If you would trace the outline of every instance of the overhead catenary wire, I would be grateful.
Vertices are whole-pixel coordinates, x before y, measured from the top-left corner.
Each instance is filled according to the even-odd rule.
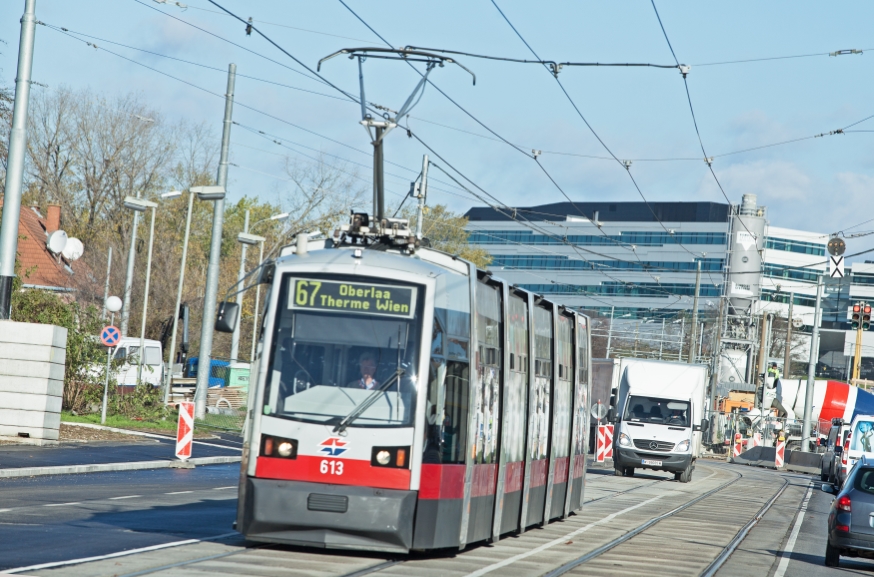
[[[224,96],[199,86],[193,83],[174,76],[150,66],[143,64],[112,51],[105,48],[100,48],[105,52],[123,59],[134,64],[141,66],[158,73],[219,98],[224,98]],[[249,109],[284,123],[300,128],[302,128],[289,121],[247,105],[237,99],[236,105],[245,108]],[[617,257],[608,255],[587,249],[581,249],[592,254],[613,260],[624,260]],[[91,45],[88,41],[78,38],[57,28],[57,30],[70,37],[86,44]],[[591,263],[588,259],[579,254],[579,247],[565,242],[575,250],[582,260]],[[617,282],[630,285],[634,285],[635,283],[614,278],[615,277],[608,277]],[[558,238],[546,231],[535,227],[531,229],[542,234],[546,234]],[[422,142],[414,132],[410,134]],[[666,291],[661,291],[665,294],[673,295],[675,293],[670,293]],[[318,160],[298,152],[300,154],[314,160]],[[477,198],[482,202],[489,203],[481,198]],[[427,148],[436,154],[436,152],[426,145]],[[456,184],[460,184],[457,180],[453,178]],[[337,167],[332,167],[345,172]],[[337,144],[344,144],[338,141]],[[527,226],[531,227],[530,222]],[[469,189],[463,188],[469,192]]]
[[[97,36],[38,21],[38,24],[102,42],[138,51],[159,57],[226,74],[226,69],[176,57]],[[815,134],[713,155],[709,158],[720,158],[804,141],[822,137],[850,133],[874,132],[869,130],[849,130],[845,127]],[[357,100],[352,102],[348,97],[340,97],[263,78],[238,73],[238,76],[281,87],[324,97],[357,104]],[[594,155],[565,151],[550,150],[541,146],[531,147],[515,144],[516,148],[525,150],[525,148],[538,149],[542,155],[556,155],[599,160],[614,161],[614,157]],[[409,118],[447,129],[496,142],[504,142],[503,140],[416,116],[410,114]],[[688,161],[701,162],[701,157],[672,157],[654,158],[642,157],[627,159],[633,162],[667,162]],[[873,117],[869,116],[849,125],[854,126]],[[304,75],[308,79],[322,83],[321,80]],[[370,106],[382,109],[380,105],[370,102]],[[299,70],[290,69],[294,72],[302,74]]]

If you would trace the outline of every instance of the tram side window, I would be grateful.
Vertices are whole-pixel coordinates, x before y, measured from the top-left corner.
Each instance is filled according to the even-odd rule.
[[[435,312],[429,375],[423,462],[429,464],[455,464],[464,463],[467,443],[467,435],[469,388],[469,314],[438,308]]]

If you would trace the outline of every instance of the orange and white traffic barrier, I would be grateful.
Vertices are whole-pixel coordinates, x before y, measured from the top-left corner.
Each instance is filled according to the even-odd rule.
[[[596,462],[604,462],[605,458],[605,445],[606,425],[598,425],[597,437],[596,454]]]
[[[782,433],[778,438],[775,455],[775,465],[778,469],[783,467],[784,463],[785,441]]]
[[[740,456],[742,449],[742,438],[740,433],[735,433],[735,440],[733,450],[733,456],[736,457]]]
[[[183,461],[187,461],[191,456],[193,440],[194,416],[195,404],[192,402],[179,402],[179,411],[176,448],[176,457]]]
[[[752,448],[762,446],[762,437],[760,432],[757,432],[752,435],[749,445],[748,443],[748,448]]]
[[[613,459],[613,443],[614,425],[609,424],[604,426],[605,428],[604,442],[605,446],[604,451],[604,459]]]

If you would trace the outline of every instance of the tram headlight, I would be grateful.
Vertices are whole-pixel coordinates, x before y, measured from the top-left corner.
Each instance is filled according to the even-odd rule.
[[[373,447],[371,457],[371,466],[377,467],[408,468],[409,464],[410,446],[404,447]]]
[[[296,440],[271,436],[269,435],[262,435],[261,442],[261,456],[277,458],[296,459],[297,455],[297,450],[298,444]]]
[[[628,435],[624,433],[620,433],[619,438],[619,444],[622,446],[630,446],[631,444],[631,440]]]

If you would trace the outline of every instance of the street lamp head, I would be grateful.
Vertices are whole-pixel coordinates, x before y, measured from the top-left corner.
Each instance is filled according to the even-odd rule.
[[[122,307],[122,301],[119,297],[115,296],[111,296],[106,299],[105,306],[108,312],[114,313],[120,311]]]
[[[266,240],[266,237],[240,232],[237,237],[238,242],[249,245],[256,245]]]
[[[290,213],[286,212],[282,213],[269,217],[268,221],[269,220],[279,220],[287,218],[290,216]]]
[[[198,186],[189,188],[189,192],[197,195],[198,199],[206,201],[213,201],[224,200],[226,193],[225,188],[221,186]]]
[[[160,195],[162,199],[169,199],[176,198],[180,197],[183,193],[182,191],[175,190],[163,193]]]
[[[159,206],[155,203],[144,199],[127,196],[124,200],[124,207],[137,212],[144,212],[148,209],[152,208],[153,209]]]

